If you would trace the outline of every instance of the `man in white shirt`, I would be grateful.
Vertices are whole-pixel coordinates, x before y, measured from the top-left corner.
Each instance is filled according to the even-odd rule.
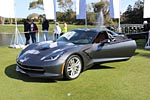
[[[61,29],[58,22],[56,22],[54,29],[54,38],[55,40],[59,37],[61,33]]]

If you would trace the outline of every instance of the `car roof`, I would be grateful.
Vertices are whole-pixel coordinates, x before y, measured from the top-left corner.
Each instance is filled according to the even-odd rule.
[[[109,30],[104,27],[97,27],[95,28],[78,28],[73,30],[75,30],[88,31],[92,31],[99,32]]]
[[[110,30],[105,27],[97,27],[95,28],[79,28],[72,30],[75,31],[79,31],[77,30],[82,31],[91,31],[95,33],[98,33],[103,31],[107,31],[112,33],[112,35],[117,36],[119,34],[115,32]]]

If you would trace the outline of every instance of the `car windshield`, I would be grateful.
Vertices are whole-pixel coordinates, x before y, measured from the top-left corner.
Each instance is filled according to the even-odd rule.
[[[61,41],[70,42],[76,44],[91,44],[97,35],[97,33],[93,31],[89,31],[77,30],[72,30],[74,31],[70,31],[66,33],[57,39],[57,41]]]

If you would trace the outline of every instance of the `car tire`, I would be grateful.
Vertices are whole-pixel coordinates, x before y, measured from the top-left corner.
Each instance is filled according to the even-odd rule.
[[[76,78],[80,75],[82,68],[82,63],[81,58],[77,55],[73,55],[69,57],[66,61],[64,71],[64,78],[68,80],[72,80]]]

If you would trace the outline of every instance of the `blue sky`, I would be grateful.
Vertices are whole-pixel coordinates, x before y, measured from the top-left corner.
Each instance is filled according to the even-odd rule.
[[[29,14],[33,13],[37,13],[42,14],[45,13],[41,10],[40,9],[28,10],[29,6],[29,2],[34,1],[36,0],[15,0],[16,2],[16,17],[19,18],[26,18]],[[129,4],[133,6],[135,2],[136,1],[138,0],[120,0],[120,11],[122,12],[126,10]],[[96,2],[101,1],[99,0],[87,0],[87,3]]]

